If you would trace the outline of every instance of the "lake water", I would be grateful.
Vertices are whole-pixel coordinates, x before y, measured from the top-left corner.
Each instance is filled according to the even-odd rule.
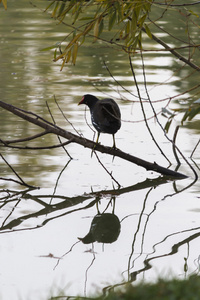
[[[189,176],[188,179],[173,181],[121,159],[98,153],[101,162],[121,186],[119,190],[116,183],[98,161],[95,155],[91,156],[91,151],[77,144],[71,144],[65,148],[73,158],[72,161],[62,148],[39,150],[26,150],[1,147],[1,153],[9,163],[25,182],[41,189],[28,190],[5,178],[18,179],[4,161],[0,160],[1,171],[0,210],[1,225],[0,230],[0,296],[2,300],[19,299],[47,299],[53,296],[88,296],[98,292],[107,291],[110,287],[122,285],[128,281],[137,282],[141,280],[153,281],[160,277],[171,277],[184,278],[189,275],[199,273],[200,247],[199,237],[200,233],[199,213],[200,209],[199,179],[193,185],[194,173],[182,158],[179,171]],[[75,66],[69,64],[60,73],[60,63],[53,63],[53,52],[43,52],[39,50],[62,40],[69,30],[26,1],[9,1],[7,12],[0,8],[0,54],[1,66],[0,77],[1,81],[0,92],[1,100],[37,114],[51,121],[48,106],[57,125],[67,130],[92,139],[94,134],[85,119],[90,123],[90,113],[82,106],[76,106],[84,94],[91,93],[101,98],[108,96],[117,100],[122,114],[122,126],[116,135],[116,142],[119,149],[145,160],[168,167],[169,163],[155,145],[144,123],[137,92],[131,72],[127,56],[108,45],[87,43],[81,49]],[[198,98],[198,90],[188,92],[191,88],[199,83],[199,75],[180,63],[165,51],[154,51],[162,48],[146,38],[144,48],[155,50],[144,54],[147,87],[160,121],[164,127],[166,120],[160,113],[172,97],[169,108],[180,108]],[[119,219],[120,232],[116,241],[112,243],[84,243],[77,238],[82,238],[88,233],[92,221],[97,213],[115,214]],[[199,146],[191,161],[190,156],[199,139],[200,121],[198,115],[193,122],[186,123],[180,128],[177,140],[177,145],[199,175]],[[1,140],[11,140],[31,136],[40,132],[39,128],[22,120],[8,112],[0,108],[1,127],[0,136]],[[171,145],[156,122],[149,104],[145,102],[145,110],[151,130],[162,149],[172,164],[170,168],[175,170],[176,162]],[[139,53],[132,60],[142,97],[146,98],[141,60]],[[57,137],[49,134],[34,141],[21,144],[36,147],[59,144]],[[180,29],[181,17],[177,19],[172,12],[169,19],[177,25],[170,29],[174,35],[180,31],[179,38],[185,39],[184,30]],[[112,136],[101,134],[100,143],[112,146]],[[175,127],[180,124],[181,116],[177,116],[169,131],[169,137],[172,138]],[[168,41],[166,34],[158,32],[158,36],[174,47],[177,42],[172,40]],[[115,79],[114,81],[105,66],[104,61]],[[193,31],[193,39],[198,38],[198,33]],[[60,111],[59,106],[65,114],[66,120]],[[158,8],[154,16],[161,14]],[[37,6],[45,5],[36,1]]]

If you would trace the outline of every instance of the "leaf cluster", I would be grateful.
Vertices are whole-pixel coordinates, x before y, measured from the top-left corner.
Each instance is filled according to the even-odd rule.
[[[52,17],[64,23],[66,18],[71,19],[71,26],[72,30],[68,36],[66,45],[62,51],[56,44],[55,47],[57,51],[58,47],[60,51],[59,55],[55,50],[54,59],[56,61],[63,59],[61,70],[63,69],[64,65],[70,61],[75,64],[79,47],[84,43],[86,36],[93,37],[94,42],[102,38],[102,33],[107,30],[109,31],[114,30],[115,34],[115,41],[111,40],[107,42],[113,43],[117,43],[121,46],[123,46],[125,51],[134,51],[137,47],[142,48],[142,28],[144,27],[150,38],[151,34],[149,27],[145,22],[152,5],[152,0],[136,0],[132,1],[116,0],[95,0],[88,1],[84,0],[76,1],[75,0],[69,1],[65,0],[63,1],[52,1],[46,9],[52,9],[51,14]],[[45,50],[50,50],[46,48]]]

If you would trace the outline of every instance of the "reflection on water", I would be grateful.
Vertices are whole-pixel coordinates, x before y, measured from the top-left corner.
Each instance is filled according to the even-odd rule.
[[[2,299],[35,299],[40,299],[59,295],[61,290],[66,295],[88,295],[96,291],[122,285],[128,281],[154,280],[159,276],[176,276],[183,278],[188,275],[199,272],[199,182],[193,183],[193,174],[184,162],[179,171],[192,177],[174,182],[119,159],[99,154],[99,159],[106,168],[108,173],[90,152],[78,145],[71,144],[66,148],[73,159],[61,148],[26,150],[1,147],[1,153],[18,174],[29,184],[41,188],[27,190],[13,182],[4,179],[18,180],[4,160],[0,160],[1,169],[0,212],[0,263],[1,295]],[[75,67],[68,65],[61,73],[59,64],[52,63],[53,53],[42,52],[39,50],[55,43],[66,35],[66,28],[56,23],[25,1],[10,1],[8,11],[0,10],[1,70],[0,74],[1,84],[0,90],[1,100],[26,110],[31,111],[52,122],[51,113],[57,125],[73,132],[77,131],[88,138],[93,139],[93,133],[87,125],[85,118],[90,122],[90,115],[77,106],[83,94],[91,93],[101,97],[108,95],[116,98],[122,112],[122,128],[116,135],[117,144],[120,149],[139,157],[168,167],[168,163],[155,146],[145,127],[135,85],[132,78],[127,57],[103,44],[83,47]],[[179,63],[163,51],[161,60],[156,52],[144,54],[149,93],[157,112],[166,105],[170,98],[195,85],[199,79],[195,73],[188,79],[189,69],[181,69]],[[0,138],[6,141],[32,136],[41,132],[38,128],[0,109],[1,124]],[[177,139],[178,145],[188,158],[199,138],[199,120],[182,129]],[[174,156],[171,147],[152,118],[149,119],[152,130],[170,161],[174,162]],[[32,142],[21,144],[35,148],[59,144],[57,138],[51,135],[45,135]],[[138,53],[133,61],[142,97],[146,99],[140,55]],[[182,101],[194,95],[188,93],[174,99],[171,105],[180,107]],[[110,137],[102,134],[101,142],[106,145],[110,145]],[[199,172],[198,148],[194,158],[197,172]],[[152,112],[148,104],[144,101],[147,116],[152,117]],[[109,175],[110,173],[122,187],[119,190]],[[147,40],[145,47],[156,49],[155,45]],[[60,107],[66,118],[61,114]],[[165,124],[161,116],[160,121]]]
[[[30,190],[18,191],[5,190],[1,192],[1,216],[2,224],[0,228],[1,238],[9,243],[5,247],[9,249],[6,254],[2,246],[2,252],[6,261],[13,258],[11,267],[3,262],[2,266],[8,271],[12,266],[17,271],[18,261],[24,260],[24,255],[29,265],[35,264],[35,257],[38,257],[36,272],[42,267],[46,278],[45,283],[49,286],[46,281],[53,282],[58,284],[60,276],[65,276],[61,286],[66,295],[81,293],[90,293],[95,290],[91,287],[109,289],[114,285],[119,286],[128,282],[142,279],[153,280],[159,275],[166,276],[172,274],[183,278],[189,274],[198,272],[198,264],[199,256],[197,244],[200,233],[198,214],[188,212],[192,205],[184,198],[187,194],[182,192],[185,188],[181,188],[178,184],[170,183],[167,178],[160,177],[142,182],[128,187],[115,190],[104,190],[72,197],[56,194],[43,195]],[[45,287],[39,283],[34,272],[30,274],[26,266],[21,266],[22,273],[18,270],[17,276],[23,281],[24,272],[30,275],[30,281],[26,282],[26,289],[23,283],[19,283],[13,278],[8,283],[4,277],[3,283],[7,288],[10,283],[15,286],[14,291],[18,289],[23,293],[30,289],[33,297],[35,291],[29,287],[33,281],[41,292]],[[78,238],[87,232],[90,227],[89,233],[83,238]],[[188,221],[190,213],[192,220]],[[55,286],[53,293],[57,291]]]
[[[112,243],[116,241],[120,233],[120,222],[117,216],[113,214],[109,213],[105,213],[101,214],[98,214],[93,218],[90,229],[86,236],[82,238],[78,238],[85,244],[88,244],[96,242],[103,243]]]

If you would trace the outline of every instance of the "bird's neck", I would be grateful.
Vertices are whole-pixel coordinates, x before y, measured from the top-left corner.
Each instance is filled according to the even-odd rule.
[[[91,112],[98,101],[98,99],[95,99],[95,101],[90,102],[88,106],[90,110]]]

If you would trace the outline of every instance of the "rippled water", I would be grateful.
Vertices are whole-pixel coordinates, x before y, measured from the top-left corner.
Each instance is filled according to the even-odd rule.
[[[121,185],[121,189],[117,189],[117,185],[90,151],[76,144],[70,144],[66,149],[73,158],[71,161],[63,149],[27,150],[1,148],[1,153],[28,185],[40,186],[40,189],[26,190],[13,182],[1,180],[0,198],[1,202],[0,253],[0,275],[1,287],[0,294],[2,299],[41,299],[59,295],[88,295],[114,284],[119,285],[130,280],[137,282],[142,279],[153,281],[159,276],[175,276],[182,278],[190,274],[199,272],[199,181],[190,187],[194,176],[187,164],[183,162],[179,171],[189,175],[188,179],[173,182],[121,159],[98,153],[101,162]],[[101,97],[108,95],[118,100],[122,115],[122,128],[116,135],[117,146],[122,150],[149,161],[168,167],[168,163],[155,146],[144,124],[136,89],[130,70],[128,58],[124,55],[103,44],[82,47],[76,66],[69,65],[60,73],[60,65],[52,61],[53,53],[39,51],[64,38],[67,29],[25,1],[9,1],[8,11],[0,11],[1,70],[0,74],[1,82],[0,90],[1,100],[37,114],[51,121],[50,110],[57,124],[65,129],[73,132],[77,131],[86,137],[92,139],[93,133],[86,123],[85,118],[90,122],[89,112],[77,105],[83,94],[91,93]],[[173,97],[196,84],[199,76],[195,74],[187,79],[188,69],[179,69],[179,62],[163,51],[162,56],[152,53],[144,54],[148,89],[152,100],[167,99],[163,102],[153,103],[158,112],[166,105],[169,97]],[[114,213],[120,221],[121,230],[118,239],[110,244],[94,243],[84,244],[77,238],[82,238],[88,233],[92,220],[98,212]],[[0,138],[6,140],[30,136],[40,132],[34,125],[29,124],[0,108],[1,127]],[[181,128],[177,140],[177,144],[199,174],[199,151],[198,147],[194,157],[196,165],[188,158],[199,138],[199,117],[195,122]],[[172,170],[176,164],[170,143],[163,136],[162,131],[155,121],[149,105],[144,104],[151,129],[162,148],[172,162]],[[146,98],[140,56],[136,55],[133,62],[142,96]],[[28,144],[35,147],[58,144],[58,138],[48,135]],[[170,107],[179,107],[192,96],[189,92],[172,100]],[[2,159],[1,159],[1,177],[17,179]],[[101,134],[101,144],[112,145],[112,136]],[[133,94],[132,96],[111,78],[105,66],[104,61],[118,82]],[[181,122],[178,116],[169,133],[170,138],[176,125]],[[155,49],[153,42],[146,41],[145,47]],[[55,101],[55,97],[67,119],[63,117]],[[159,113],[160,122],[164,125],[166,121]]]

